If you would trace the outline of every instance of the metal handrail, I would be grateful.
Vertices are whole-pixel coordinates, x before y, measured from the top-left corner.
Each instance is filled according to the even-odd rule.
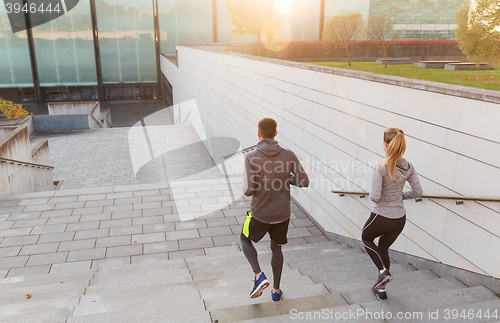
[[[5,158],[0,157],[0,162],[9,162],[12,164],[16,163],[20,165],[29,166],[33,167],[49,169],[53,170],[54,168],[54,166],[50,166],[41,164],[37,164],[33,163],[20,161],[11,159]]]
[[[257,145],[253,145],[255,146],[252,146],[230,154],[222,157],[224,159],[226,159],[233,156],[238,154],[247,152],[248,151],[253,150],[255,149]]]
[[[97,118],[95,118],[91,113],[90,115],[91,117],[101,128],[105,128],[104,127],[101,123],[101,122],[98,121]]]
[[[425,198],[446,199],[460,201],[466,201],[464,200],[473,201],[481,201],[496,202],[500,202],[500,198],[496,197],[481,197],[465,196],[455,195],[457,196],[441,195],[424,195],[420,198]],[[371,194],[369,192],[349,191],[339,191],[333,190],[332,193],[337,193],[342,195],[340,196],[346,195],[344,194],[355,195],[359,195],[366,196]]]

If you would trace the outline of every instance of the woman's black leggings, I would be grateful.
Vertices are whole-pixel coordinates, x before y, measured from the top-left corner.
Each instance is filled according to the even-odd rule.
[[[394,242],[403,230],[406,220],[406,216],[396,219],[392,219],[376,214],[372,212],[369,218],[363,228],[362,235],[362,240],[365,246],[367,252],[378,269],[382,270],[384,267],[388,269],[390,268],[389,248]],[[374,243],[374,239],[380,236],[378,246]]]

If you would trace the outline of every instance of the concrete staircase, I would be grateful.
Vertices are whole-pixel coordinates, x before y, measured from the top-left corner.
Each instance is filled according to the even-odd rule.
[[[483,286],[466,286],[453,277],[439,277],[427,270],[419,270],[407,264],[395,264],[390,268],[395,280],[388,286],[389,299],[382,302],[376,300],[369,290],[376,277],[376,270],[366,254],[362,251],[334,242],[325,242],[284,247],[285,263],[282,281],[284,301],[271,303],[269,288],[260,298],[250,299],[248,295],[252,286],[252,272],[243,254],[238,251],[216,256],[204,256],[167,260],[146,260],[142,262],[118,266],[109,263],[105,266],[72,272],[29,275],[6,278],[0,282],[0,322],[65,322],[69,323],[92,322],[96,323],[117,322],[289,322],[296,318],[305,318],[301,322],[313,322],[328,321],[324,315],[342,322],[407,322],[411,319],[383,318],[376,316],[383,312],[423,313],[416,322],[433,322],[446,321],[429,319],[429,313],[439,309],[441,319],[446,309],[482,311],[500,309],[500,298]],[[263,251],[259,256],[264,271],[271,279],[270,254]],[[356,313],[360,316],[346,317],[342,320],[335,319],[335,313]],[[494,322],[500,319],[480,320],[459,319],[452,322]],[[26,299],[27,292],[33,295],[30,299]]]

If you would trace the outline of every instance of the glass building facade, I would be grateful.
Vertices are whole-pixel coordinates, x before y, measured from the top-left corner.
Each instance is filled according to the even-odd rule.
[[[0,96],[20,102],[71,100],[96,100],[101,92],[102,100],[156,99],[160,92],[156,87],[158,83],[157,44],[163,54],[174,54],[177,45],[190,44],[255,42],[257,37],[248,35],[237,37],[231,33],[233,27],[228,18],[229,12],[223,0],[49,0],[72,6],[69,11],[55,19],[36,26],[29,31],[25,30],[13,33],[5,5],[0,5]],[[394,13],[401,0],[277,0],[287,8],[282,14],[285,22],[283,27],[271,41],[278,42],[301,41],[315,41],[320,39],[320,33],[325,23],[335,15],[359,12],[367,20],[370,15],[389,10]],[[408,13],[405,17],[402,13],[395,23],[402,24],[409,20],[414,26],[421,15]],[[420,3],[419,11],[425,11],[425,0],[417,0],[410,3]],[[34,0],[12,0],[20,3],[26,1],[31,4]],[[155,29],[159,36],[158,45],[155,39]],[[35,52],[30,60],[30,48]],[[95,40],[93,32],[95,27],[97,35]],[[155,25],[155,13],[159,21]],[[462,0],[449,0],[455,3]],[[408,15],[413,15],[410,21]]]
[[[255,37],[248,35],[237,37],[230,32],[233,28],[228,18],[229,13],[224,0],[80,0],[76,6],[60,17],[35,27],[31,30],[41,97],[41,101],[98,100],[98,87],[101,80],[103,100],[156,99],[160,91],[156,88],[157,76],[155,42],[154,5],[158,3],[158,28],[161,53],[174,55],[177,45],[188,44],[255,42]],[[0,54],[0,96],[15,92],[19,102],[33,102],[35,98],[34,84],[29,52],[30,42],[26,31],[12,33],[5,6],[0,6],[0,42],[2,50]],[[289,0],[290,9],[286,14],[287,22],[272,41],[313,41],[319,38],[320,0],[301,1]],[[98,38],[98,52],[94,43],[92,17],[94,13]],[[91,1],[95,1],[95,13],[92,12]],[[96,65],[96,52],[101,60]],[[103,77],[98,81],[99,74]]]
[[[33,83],[30,62],[29,51],[26,33],[27,32],[23,31],[17,33],[13,33],[11,27],[8,17],[6,7],[0,4],[0,87],[2,88],[33,87]]]

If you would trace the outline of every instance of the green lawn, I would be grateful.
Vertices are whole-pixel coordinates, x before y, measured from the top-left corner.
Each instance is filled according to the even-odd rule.
[[[379,65],[374,62],[352,62],[350,68],[346,62],[311,62],[311,64],[349,69],[381,74],[410,78],[443,83],[459,85],[485,89],[500,91],[500,66],[495,66],[495,69],[490,71],[450,71],[442,69],[430,69],[418,68],[416,63],[409,65],[389,65],[386,69],[383,65]]]

